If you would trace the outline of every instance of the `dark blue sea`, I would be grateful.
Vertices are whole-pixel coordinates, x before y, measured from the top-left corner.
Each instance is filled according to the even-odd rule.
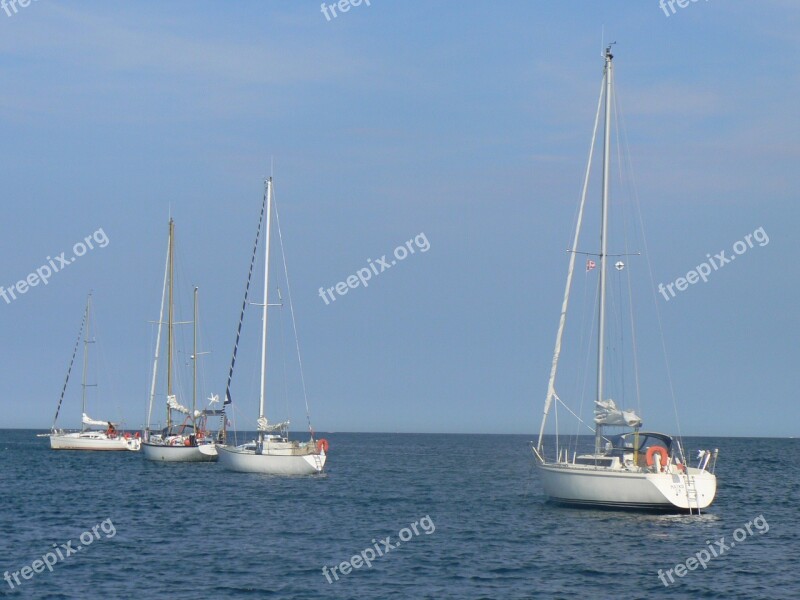
[[[701,517],[560,508],[545,503],[532,463],[526,435],[325,434],[331,445],[326,475],[301,478],[280,478],[227,472],[215,464],[152,464],[133,452],[103,453],[52,451],[46,438],[36,438],[33,431],[0,429],[0,570],[10,578],[0,581],[0,598],[256,599],[363,598],[497,599],[526,598],[685,598],[800,599],[800,439],[685,438],[686,449],[721,448],[717,468],[719,490],[716,503]],[[665,586],[658,574],[681,564],[695,567]],[[718,554],[702,568],[690,559],[712,546]]]

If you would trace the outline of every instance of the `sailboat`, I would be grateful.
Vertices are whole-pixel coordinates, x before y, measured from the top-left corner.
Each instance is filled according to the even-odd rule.
[[[87,387],[95,387],[87,383],[87,371],[89,356],[89,345],[95,341],[91,339],[91,314],[92,296],[89,294],[81,325],[60,397],[49,437],[51,448],[57,450],[121,451],[126,450],[137,451],[140,447],[140,441],[138,432],[134,435],[118,430],[119,424],[109,421],[95,420],[87,415]],[[74,361],[82,337],[83,335],[82,414],[82,425],[80,431],[67,431],[57,428],[57,422]]]
[[[608,245],[610,137],[613,84],[613,57],[610,44],[605,50],[603,80],[576,227],[570,254],[568,273],[538,441],[531,445],[537,470],[546,496],[554,503],[577,506],[587,506],[697,513],[711,505],[715,497],[717,484],[714,472],[718,451],[700,451],[697,466],[692,468],[686,458],[680,439],[662,433],[642,431],[642,418],[631,410],[623,410],[607,394],[605,377],[606,325],[606,303],[609,260]],[[594,452],[580,453],[556,439],[556,447],[547,456],[543,441],[547,417],[554,402],[566,406],[556,392],[555,386],[576,257],[578,246],[601,108],[604,104],[604,135],[600,247],[596,261],[587,261],[587,270],[597,267],[599,274],[599,311],[597,321],[597,384],[594,405]],[[613,264],[618,270],[625,267],[621,260]],[[622,432],[614,436],[610,432],[617,428]]]
[[[192,359],[193,369],[192,405],[191,409],[180,404],[174,391],[173,357],[174,353],[174,234],[174,221],[170,218],[167,256],[152,375],[148,416],[142,447],[144,456],[147,460],[170,462],[210,462],[218,459],[213,436],[207,429],[207,416],[221,414],[216,410],[197,410],[197,366],[198,360],[197,337],[198,309],[198,288],[194,287],[193,348]],[[156,388],[165,296],[168,292],[167,357],[166,427],[157,431],[151,428],[151,414],[156,395]],[[176,413],[182,416],[182,421],[178,424],[181,417],[175,417]],[[216,397],[212,396],[211,403],[216,402]]]
[[[263,220],[266,213],[266,222],[264,246],[264,285],[262,309],[260,398],[257,425],[257,439],[245,444],[237,446],[218,444],[219,462],[226,468],[233,471],[280,475],[308,475],[322,472],[327,458],[328,442],[323,439],[315,440],[309,419],[310,440],[304,443],[289,439],[289,421],[269,423],[265,411],[266,399],[267,329],[270,251],[270,237],[273,191],[272,177],[265,181],[264,197],[247,282],[228,381],[223,409],[231,403],[230,388],[245,308]],[[291,304],[291,295],[287,284]],[[223,423],[227,422],[223,415]]]

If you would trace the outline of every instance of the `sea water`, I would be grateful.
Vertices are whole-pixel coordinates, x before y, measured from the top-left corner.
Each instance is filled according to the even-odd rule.
[[[716,470],[719,488],[716,501],[701,517],[563,508],[545,503],[525,435],[326,434],[331,446],[325,475],[289,478],[227,472],[218,463],[162,464],[145,461],[140,453],[51,451],[48,438],[37,438],[34,431],[0,430],[0,574],[10,576],[0,582],[0,598],[161,598],[180,599],[297,598],[627,598],[800,598],[800,439],[685,438],[687,454],[703,448],[721,449]]]

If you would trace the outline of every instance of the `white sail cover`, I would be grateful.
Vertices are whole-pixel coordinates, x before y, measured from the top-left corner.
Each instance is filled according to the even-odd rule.
[[[111,423],[108,421],[104,421],[94,420],[89,417],[86,413],[82,413],[82,422],[84,425],[91,426],[107,427],[109,424],[116,426],[118,423]]]
[[[618,408],[612,398],[605,401],[595,401],[595,423],[599,425],[620,426],[639,427],[642,423],[642,419],[634,412],[630,410],[623,410]]]
[[[261,416],[257,421],[258,431],[271,432],[280,430],[284,428],[288,428],[290,422],[288,421],[283,422],[275,424],[269,424],[267,418]]]
[[[189,414],[191,410],[177,402],[176,395],[169,395],[167,398],[167,404],[170,409],[175,410],[184,414]]]

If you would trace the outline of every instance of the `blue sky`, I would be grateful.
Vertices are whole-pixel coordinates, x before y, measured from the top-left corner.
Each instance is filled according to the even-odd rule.
[[[798,39],[800,4],[786,0],[696,2],[667,17],[655,0],[481,3],[371,0],[328,22],[316,2],[56,2],[38,0],[9,17],[0,10],[0,170],[3,186],[0,282],[6,289],[101,227],[110,240],[8,304],[0,298],[2,426],[49,429],[88,291],[93,289],[99,327],[93,368],[100,386],[90,405],[94,418],[121,418],[132,428],[144,422],[154,330],[158,312],[169,213],[176,219],[179,305],[187,321],[193,284],[200,286],[203,395],[223,392],[265,175],[274,174],[314,425],[317,430],[528,433],[538,430],[566,269],[565,249],[571,233],[601,76],[601,30],[615,46],[618,87],[655,282],[670,282],[761,226],[771,239],[671,300],[658,302],[683,434],[789,436],[798,434],[798,269],[793,253],[798,239]],[[643,324],[639,332],[645,426],[675,432],[672,403],[665,389],[658,330]],[[327,306],[317,294],[423,231],[431,246]],[[254,429],[259,317],[250,311],[234,391],[239,426]],[[291,361],[284,389],[281,342],[275,327],[271,341],[270,391],[279,409],[290,394],[291,418],[300,427],[304,420]],[[69,386],[62,425],[78,424],[79,372]],[[583,247],[597,246],[595,228],[588,223]],[[564,390],[576,387],[566,366]],[[568,323],[568,335],[577,335],[578,318]]]

